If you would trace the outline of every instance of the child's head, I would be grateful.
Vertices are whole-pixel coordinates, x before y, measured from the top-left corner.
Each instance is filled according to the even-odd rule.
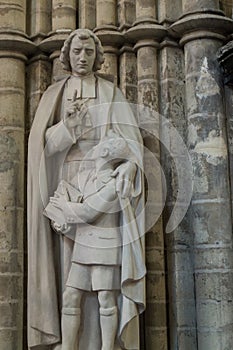
[[[105,137],[101,139],[100,143],[96,146],[94,148],[93,154],[93,158],[97,159],[98,158],[103,158],[107,161],[111,161],[111,163],[116,163],[122,161],[128,160],[130,157],[131,152],[125,139],[121,137],[117,134],[111,129],[110,129]]]

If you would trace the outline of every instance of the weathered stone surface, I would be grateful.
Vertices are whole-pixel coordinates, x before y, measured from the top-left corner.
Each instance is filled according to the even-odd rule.
[[[96,3],[96,24],[98,28],[98,26],[109,25],[116,25],[116,12],[117,14],[116,1],[114,0],[97,0]]]
[[[67,0],[32,0],[27,2],[27,21],[25,14],[26,0],[8,0],[0,5],[0,23],[2,31],[10,30],[22,32],[21,36],[15,33],[1,34],[0,121],[0,223],[0,253],[1,267],[5,272],[0,271],[0,301],[5,304],[0,316],[5,322],[0,329],[0,349],[5,350],[19,350],[22,346],[22,312],[21,307],[23,291],[22,270],[23,231],[25,227],[24,217],[24,131],[28,132],[41,96],[51,81],[64,75],[59,59],[59,39],[50,35],[45,51],[53,56],[34,59],[32,41],[22,36],[26,28],[34,43],[38,44],[51,31],[64,31],[63,36],[67,35],[67,30],[82,27],[119,26],[114,34],[124,33],[131,28],[135,34],[127,35],[121,45],[115,38],[106,49],[106,61],[103,71],[118,83],[129,101],[145,105],[158,111],[173,124],[189,148],[193,166],[194,193],[190,210],[180,225],[172,233],[164,235],[162,228],[170,217],[177,195],[176,190],[179,184],[175,160],[176,156],[181,169],[185,167],[184,158],[177,153],[177,143],[170,132],[163,133],[163,127],[158,122],[156,126],[169,148],[163,149],[161,160],[168,190],[166,207],[163,215],[146,236],[147,262],[150,269],[147,282],[147,300],[164,306],[151,311],[149,303],[146,316],[150,321],[145,328],[146,350],[167,350],[167,336],[164,316],[166,292],[167,296],[170,332],[170,349],[189,350],[231,350],[233,339],[231,314],[232,286],[232,227],[231,218],[233,185],[229,186],[229,177],[233,172],[233,147],[232,134],[233,96],[231,88],[224,89],[216,57],[216,53],[225,35],[231,32],[232,0],[157,0],[113,0],[103,1],[85,0],[81,1]],[[158,141],[147,135],[144,144],[158,156],[161,152]],[[27,68],[26,93],[25,95],[24,58],[19,52],[24,52],[32,59]],[[173,21],[177,30],[168,30],[169,37],[164,38],[165,30]],[[158,209],[154,204],[146,214],[153,217]],[[15,319],[14,328],[8,329],[5,325],[11,325],[15,314],[20,315]],[[160,198],[161,192],[156,186],[152,192]],[[184,51],[178,44],[177,36],[185,45]],[[131,45],[138,43],[136,56]],[[149,158],[144,164],[150,169],[151,163]],[[166,257],[167,272],[166,276],[163,265]],[[164,237],[167,250],[163,253]],[[227,17],[222,16],[219,10],[223,10]],[[108,38],[113,38],[108,27]],[[161,25],[152,25],[157,19]],[[191,322],[191,317],[197,322],[197,326]],[[25,113],[25,97],[27,102],[27,112]],[[196,313],[193,306],[197,301]],[[35,55],[41,54],[40,49]],[[51,60],[53,67],[51,75]]]
[[[24,32],[26,28],[26,23],[25,19],[26,13],[26,0],[14,0],[14,2],[12,1],[8,1],[4,2],[1,4],[0,13],[0,23],[1,29],[19,30],[20,31]]]
[[[96,25],[96,1],[94,0],[86,0],[84,1],[79,1],[79,5],[78,9],[79,13],[79,27],[82,28],[94,29]]]
[[[36,36],[42,34],[46,34],[52,30],[51,26],[52,22],[51,17],[51,3],[46,0],[32,0],[30,3],[30,7],[28,7],[28,11],[27,22],[29,30],[29,34],[32,36]]]
[[[57,0],[52,0],[52,28],[53,30],[66,29],[72,29],[72,30],[76,28],[76,1],[74,0],[61,0],[63,1]]]

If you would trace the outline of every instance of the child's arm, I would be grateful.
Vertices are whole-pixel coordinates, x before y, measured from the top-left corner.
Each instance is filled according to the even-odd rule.
[[[89,223],[93,222],[100,216],[104,213],[108,213],[112,206],[116,203],[117,197],[115,186],[115,179],[112,179],[110,183],[109,183],[102,189],[86,199],[83,203],[77,203],[65,201],[63,196],[53,197],[50,198],[50,203],[55,207],[61,209],[65,218],[67,223],[73,223],[71,224],[82,223]]]

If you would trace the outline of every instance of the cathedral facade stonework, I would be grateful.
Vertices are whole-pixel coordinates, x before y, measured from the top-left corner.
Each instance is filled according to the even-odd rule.
[[[27,350],[27,219],[26,215],[27,159],[27,139],[41,96],[51,83],[62,79],[66,73],[59,59],[61,46],[70,33],[77,28],[92,29],[104,46],[105,60],[100,73],[118,86],[132,106],[141,106],[159,116],[156,120],[156,137],[152,137],[142,120],[141,127],[145,146],[156,157],[166,180],[166,202],[163,212],[146,234],[146,300],[147,308],[140,321],[141,350],[231,350],[233,341],[233,275],[232,232],[233,112],[232,69],[233,0],[26,0],[6,0],[0,4],[0,206],[0,350]],[[188,195],[184,194],[177,206],[190,207],[182,221],[167,233],[166,226],[178,197],[179,175],[186,166],[184,153],[180,152],[172,128],[166,128],[166,123],[174,127],[186,146],[192,168],[192,185],[191,198],[185,203]],[[144,165],[150,174],[156,170],[145,155]],[[164,196],[159,185],[155,187],[155,198],[160,202]],[[147,210],[148,222],[154,211]]]

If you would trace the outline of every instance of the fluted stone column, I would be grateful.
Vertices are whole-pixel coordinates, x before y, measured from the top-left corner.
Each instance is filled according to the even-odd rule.
[[[190,220],[194,238],[193,255],[195,286],[196,308],[197,344],[198,350],[227,349],[232,348],[233,320],[232,300],[233,296],[232,283],[233,260],[232,249],[232,232],[230,198],[228,159],[228,154],[226,138],[225,111],[222,96],[223,91],[219,69],[216,57],[217,51],[226,33],[232,31],[232,22],[218,13],[218,1],[194,1],[183,0],[183,10],[190,12],[172,26],[175,31],[183,36],[180,43],[184,45],[185,59],[186,101],[188,129],[188,145],[192,161],[194,177],[194,186],[192,202],[192,213]]]
[[[159,112],[159,93],[158,70],[158,54],[159,42],[166,33],[165,29],[157,23],[156,14],[156,1],[150,1],[136,0],[136,20],[133,27],[128,30],[126,34],[128,40],[136,43],[135,48],[137,55],[138,98],[138,104],[153,112]],[[147,282],[147,309],[145,313],[145,349],[149,350],[156,349],[167,349],[166,307],[165,277],[164,242],[162,223],[162,218],[156,224],[146,235]],[[144,139],[145,146],[160,159],[160,151],[159,142],[151,135],[147,135]],[[152,169],[150,157],[145,156],[145,169],[154,174],[159,169]],[[156,192],[158,201],[162,201],[161,185],[159,189],[148,189]],[[143,118],[144,114],[141,110],[139,118],[142,126],[144,122]],[[157,130],[159,130],[159,120],[155,121]],[[153,209],[152,212],[148,211],[147,215],[153,216]],[[157,180],[160,175],[157,172]]]
[[[0,113],[0,152],[1,156],[0,169],[0,220],[1,224],[0,237],[0,348],[3,350],[21,350],[23,345],[23,289],[24,267],[23,263],[24,237],[24,197],[25,185],[24,162],[25,158],[24,147],[25,87],[25,68],[26,54],[33,50],[33,46],[25,34],[26,22],[26,0],[17,0],[15,1],[6,1],[1,4],[0,11],[0,102],[1,106]]]

